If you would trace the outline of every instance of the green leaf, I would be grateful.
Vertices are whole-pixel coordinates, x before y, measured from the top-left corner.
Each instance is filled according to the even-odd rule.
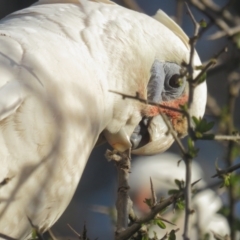
[[[203,134],[206,132],[212,129],[214,125],[214,122],[207,122],[206,119],[197,118],[193,116],[192,119],[195,124],[195,138],[197,139],[210,140],[214,139],[214,135],[212,134]]]
[[[207,27],[207,23],[203,18],[199,23],[199,24],[202,28],[206,28]]]
[[[180,109],[183,111],[188,112],[188,105],[186,104],[182,105],[179,105]]]
[[[165,229],[166,229],[166,225],[159,219],[156,219],[156,224],[160,227],[158,228]]]
[[[189,137],[187,141],[189,150],[190,150],[194,149],[194,145],[193,140]]]
[[[37,232],[35,228],[33,228],[32,231],[32,239],[37,239]]]
[[[200,84],[206,80],[207,76],[206,72],[205,72],[203,73],[202,73],[200,78],[199,78],[197,83]]]
[[[198,118],[194,116],[192,118],[196,126],[200,123],[201,119],[201,116],[198,120]]]
[[[210,240],[211,238],[209,233],[205,233],[207,234],[204,234],[203,239],[204,240]]]
[[[180,190],[183,188],[183,181],[181,181],[177,179],[174,180],[176,185],[177,185]]]
[[[229,187],[230,185],[231,174],[222,174],[221,177],[223,178],[223,182],[220,187],[220,188],[225,187]]]
[[[178,199],[176,203],[176,207],[180,210],[184,210],[185,206],[184,202],[182,200]]]
[[[144,235],[143,237],[142,235],[142,240],[149,240],[149,239],[148,235]]]
[[[171,195],[178,194],[180,191],[176,189],[172,189],[168,191],[168,195]]]
[[[172,230],[171,231],[169,234],[168,240],[176,240],[176,237],[175,232],[176,231]]]
[[[235,34],[233,38],[236,45],[239,50],[240,48],[240,33],[236,33],[238,34]]]
[[[204,133],[212,129],[214,125],[214,122],[207,122],[206,119],[199,119],[197,123],[196,119],[195,118],[194,122],[196,125],[195,130],[201,132],[199,133]]]
[[[196,157],[199,150],[200,149],[195,148],[194,145],[194,141],[189,137],[187,141],[188,145],[188,155],[192,158]]]
[[[144,203],[146,203],[150,208],[152,206],[152,202],[151,199],[145,198]]]
[[[203,136],[203,134],[197,131],[195,132],[195,136],[197,139],[201,139]]]
[[[198,70],[202,70],[204,67],[204,65],[199,65],[194,67],[196,68],[194,69]]]

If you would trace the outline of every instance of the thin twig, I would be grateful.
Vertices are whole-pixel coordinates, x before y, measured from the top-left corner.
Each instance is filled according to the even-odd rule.
[[[51,238],[51,240],[57,240],[57,239],[53,233],[51,229],[49,229],[48,232]]]
[[[215,140],[224,141],[239,141],[240,139],[240,135],[235,135],[237,136],[233,135],[228,135],[230,136],[226,135],[215,135],[214,138]]]
[[[109,90],[109,92],[117,94],[122,96],[123,100],[124,99],[126,98],[136,100],[142,103],[147,104],[154,106],[158,106],[160,108],[173,111],[178,112],[182,114],[185,114],[185,111],[182,110],[177,108],[171,107],[161,104],[160,104],[156,102],[150,101],[146,99],[140,97],[138,92],[137,91],[135,96],[126,94],[124,93],[112,90]]]
[[[152,202],[152,207],[156,206],[157,202],[157,199],[153,184],[151,177],[150,178],[151,192],[152,198],[151,196]]]
[[[69,224],[67,224],[67,225],[76,236],[80,239],[81,239],[81,235]]]
[[[172,124],[169,121],[166,115],[165,114],[161,114],[161,118],[162,117],[164,121],[167,126],[170,133],[173,137],[181,151],[181,152],[184,157],[187,153],[187,152],[180,139],[177,134],[173,128]]]
[[[217,171],[219,172],[212,176],[212,178],[218,177],[221,177],[221,175],[230,173],[236,170],[240,169],[240,164],[235,164],[237,165],[234,165],[226,169],[220,170]]]
[[[187,10],[188,13],[194,25],[194,36],[190,38],[190,56],[188,67],[188,72],[190,76],[190,79],[193,79],[194,67],[194,60],[195,46],[197,41],[200,28],[200,26],[198,22],[195,19],[187,3],[185,1],[185,3]]]

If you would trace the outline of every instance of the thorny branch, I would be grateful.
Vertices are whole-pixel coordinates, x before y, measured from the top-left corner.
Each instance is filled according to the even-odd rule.
[[[184,193],[183,192],[179,192],[178,194],[173,195],[170,197],[156,204],[147,215],[142,218],[138,219],[130,226],[124,231],[117,235],[117,236],[116,240],[125,240],[129,238],[140,229],[143,223],[146,223],[155,218],[156,215],[164,209],[173,203],[178,199],[183,197],[184,195]],[[195,182],[190,186],[194,186],[199,180]]]
[[[234,165],[226,169],[221,170],[219,169],[216,174],[212,176],[212,178],[217,177],[221,177],[222,175],[230,173],[236,170],[240,169],[240,164],[235,164],[237,165]]]
[[[191,191],[192,161],[192,157],[190,157],[188,153],[182,156],[186,166],[185,185],[184,193],[185,203],[185,213],[184,226],[183,239],[185,240],[189,240],[190,238],[190,227],[191,203]],[[187,68],[189,76],[189,90],[188,109],[190,108],[193,102],[194,90],[196,85],[194,85],[194,75],[195,66],[194,62],[195,46],[199,36],[200,25],[199,24],[194,17],[187,3],[186,4],[187,11],[194,25],[194,36],[189,39],[190,50],[190,54],[189,63],[187,64]],[[191,123],[191,117],[188,113],[187,119],[188,125],[188,133],[190,137],[192,139],[193,131]],[[192,142],[192,143],[194,147],[194,142]]]
[[[132,208],[132,203],[129,197],[128,193],[130,188],[128,184],[130,168],[131,168],[131,161],[130,163],[131,157],[131,149],[130,149],[125,152],[121,153],[114,150],[112,151],[107,150],[106,154],[105,155],[107,159],[115,162],[117,168],[118,174],[118,192],[116,204],[117,214],[117,228],[115,236],[116,239],[118,239],[118,235],[127,228],[128,224],[128,217]]]

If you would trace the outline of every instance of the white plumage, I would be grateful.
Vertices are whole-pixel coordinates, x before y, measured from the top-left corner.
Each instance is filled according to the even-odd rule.
[[[148,115],[152,107],[129,99],[124,100],[118,95],[108,92],[113,89],[133,96],[138,91],[141,97],[147,97],[147,87],[154,61],[175,63],[181,65],[182,61],[188,62],[189,50],[185,41],[186,37],[177,25],[170,21],[164,13],[158,12],[157,20],[147,16],[121,7],[109,1],[65,0],[41,0],[29,8],[13,13],[0,21],[0,154],[1,158],[0,179],[2,185],[0,189],[0,234],[19,239],[25,239],[31,232],[30,220],[42,233],[55,223],[70,202],[81,176],[90,153],[101,134],[115,149],[124,150],[131,146],[130,136],[143,117]],[[141,148],[134,150],[139,154],[154,153],[166,150],[173,141],[171,135],[165,136],[167,128],[159,115],[152,115],[153,119],[150,125],[151,132],[149,142]],[[206,87],[205,82],[196,88],[191,114],[203,116],[206,99]],[[195,64],[200,65],[199,57],[195,55]]]

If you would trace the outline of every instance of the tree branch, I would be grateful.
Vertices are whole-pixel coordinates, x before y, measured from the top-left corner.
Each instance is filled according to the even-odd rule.
[[[118,239],[118,234],[125,230],[127,228],[128,224],[128,218],[130,211],[132,207],[132,203],[129,197],[128,193],[130,188],[128,182],[129,178],[129,174],[131,166],[130,157],[131,149],[127,150],[127,151],[122,153],[115,150],[112,151],[108,150],[107,151],[105,155],[109,161],[110,160],[111,160],[115,162],[117,168],[118,174],[118,191],[116,204],[117,214],[117,228],[115,236],[116,239]]]

